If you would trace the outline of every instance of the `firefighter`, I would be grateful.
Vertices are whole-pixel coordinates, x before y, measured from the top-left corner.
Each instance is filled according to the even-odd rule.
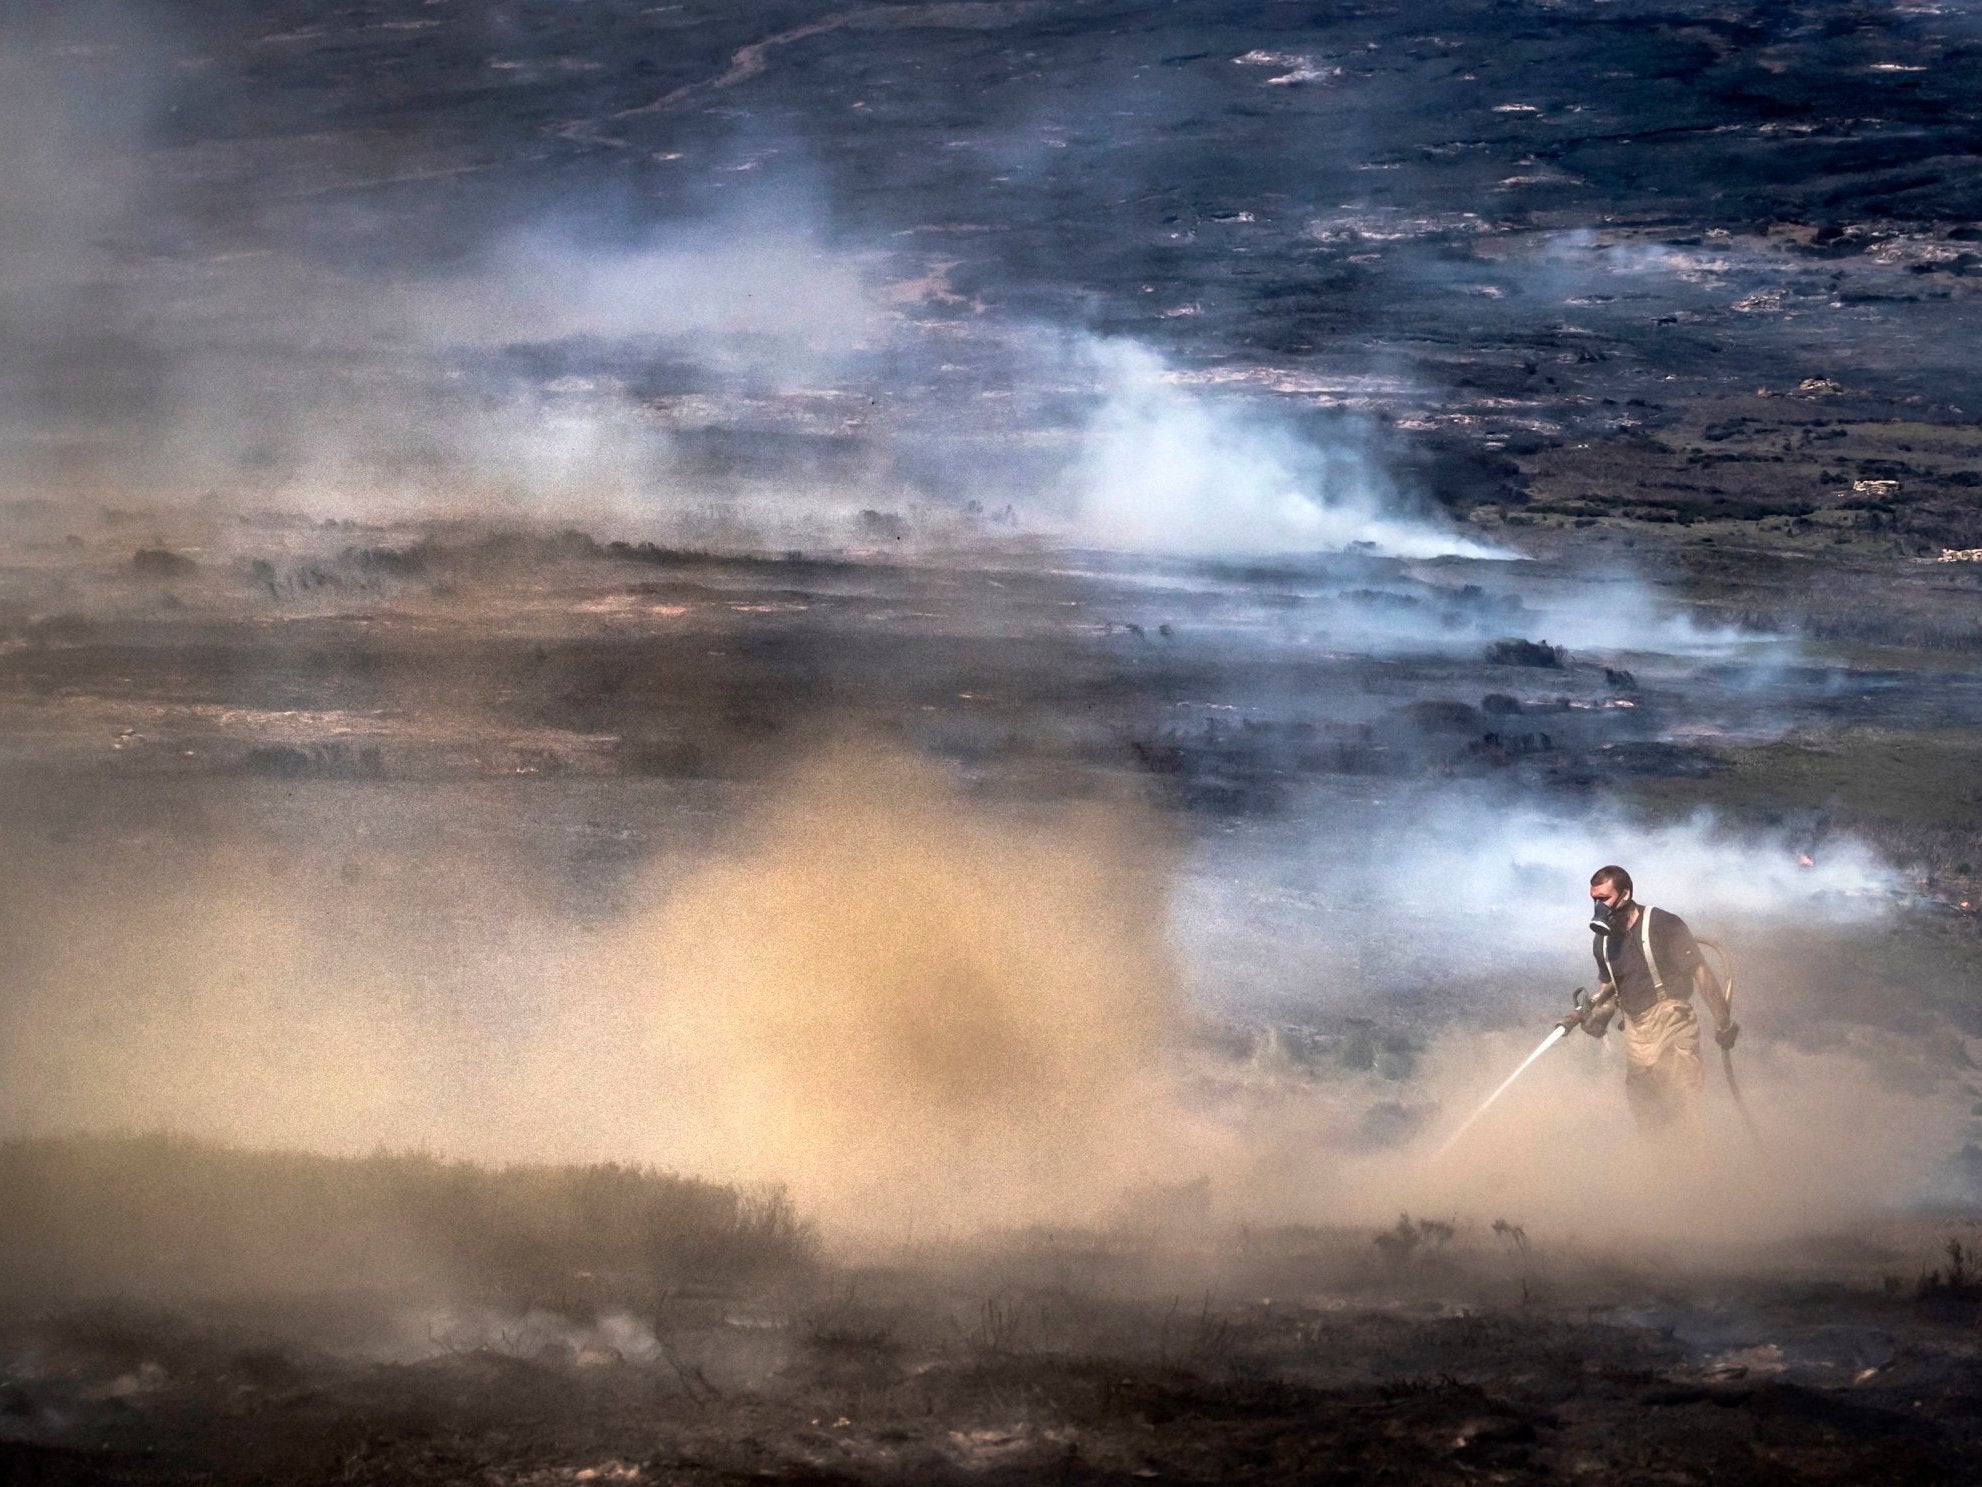
[[[1716,1043],[1731,1050],[1739,1034],[1722,987],[1709,969],[1690,930],[1679,916],[1635,901],[1630,873],[1618,865],[1605,865],[1591,877],[1593,949],[1600,982],[1598,1001],[1611,999],[1622,1014],[1627,1059],[1626,1096],[1641,1134],[1656,1134],[1695,1122],[1704,1079],[1699,1020],[1692,1005],[1696,992],[1712,1018]],[[1582,1021],[1585,1032],[1602,1037],[1608,1017]]]

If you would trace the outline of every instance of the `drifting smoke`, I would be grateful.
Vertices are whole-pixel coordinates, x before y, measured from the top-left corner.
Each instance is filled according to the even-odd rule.
[[[768,392],[792,392],[836,373],[848,357],[888,332],[877,298],[860,263],[794,223],[817,218],[817,206],[781,195],[745,204],[727,218],[681,225],[626,247],[582,240],[568,232],[531,231],[498,245],[483,271],[435,286],[421,296],[420,309],[438,345],[489,350],[517,344],[592,340],[669,355],[687,355],[704,368]]]
[[[1176,912],[1193,999],[1261,1023],[1337,1029],[1289,1058],[1277,1033],[1266,1040],[1280,1091],[1250,1123],[1263,1162],[1277,1147],[1258,1135],[1277,1121],[1307,1135],[1307,1180],[1373,1222],[1398,1209],[1505,1217],[1581,1241],[1631,1249],[1677,1242],[1706,1246],[1681,1263],[1711,1264],[1720,1244],[1753,1242],[1950,1191],[1939,1165],[1964,1141],[1969,1093],[1961,1041],[1922,1009],[1911,1009],[1873,949],[1894,912],[1899,875],[1849,836],[1738,829],[1707,814],[1658,823],[1612,809],[1557,812],[1465,787],[1434,784],[1367,800],[1315,800],[1297,814],[1301,826],[1227,835],[1187,872]],[[1440,1147],[1568,1007],[1571,986],[1595,984],[1586,923],[1588,873],[1608,861],[1628,866],[1643,901],[1671,909],[1732,954],[1711,953],[1715,969],[1735,971],[1735,1015],[1748,1031],[1735,1058],[1766,1149],[1758,1151],[1736,1114],[1711,1045],[1703,1130],[1665,1149],[1636,1139],[1624,1097],[1621,1036],[1595,1042],[1578,1033],[1545,1055],[1448,1155]]]
[[[0,216],[0,485],[19,495],[93,487],[100,476],[91,456],[105,429],[155,416],[160,391],[154,355],[143,330],[144,311],[119,273],[117,246],[145,180],[139,159],[143,132],[159,91],[141,26],[119,8],[82,3],[22,12],[0,30],[0,187],[8,206]]]
[[[1083,530],[1098,543],[1144,551],[1199,554],[1339,551],[1354,547],[1399,557],[1500,556],[1498,551],[1445,529],[1427,517],[1413,517],[1370,459],[1354,444],[1324,447],[1303,439],[1259,409],[1219,402],[1171,382],[1159,355],[1131,341],[1094,341],[1087,351],[1104,391],[1072,473]]]
[[[29,820],[9,837],[0,918],[15,984],[0,1017],[0,1126],[166,1125],[238,1141],[353,1151],[422,1144],[484,1158],[636,1158],[791,1182],[807,1203],[843,1222],[899,1230],[912,1214],[954,1223],[1097,1218],[1128,1186],[1215,1176],[1224,1210],[1353,1223],[1429,1202],[1520,1204],[1522,1221],[1639,1223],[1644,1234],[1685,1235],[1701,1222],[1676,1179],[1632,1187],[1610,1154],[1623,1108],[1603,1049],[1557,1052],[1494,1118],[1466,1172],[1432,1171],[1371,1133],[1373,1107],[1406,1106],[1406,1135],[1456,1115],[1517,1059],[1588,967],[1579,925],[1588,868],[1626,861],[1652,901],[1767,948],[1801,924],[1870,915],[1889,875],[1868,853],[1835,843],[1799,869],[1789,841],[1734,837],[1703,818],[1659,828],[1605,815],[1566,817],[1448,791],[1381,803],[1366,817],[1319,801],[1276,840],[1231,830],[1178,877],[1148,821],[1127,806],[1039,818],[982,807],[922,762],[845,747],[794,773],[744,827],[621,913],[550,894],[513,859],[454,845],[518,809],[512,794],[334,791],[305,836],[285,838],[221,788],[213,816],[120,821]],[[933,359],[875,293],[866,260],[760,206],[607,241],[548,226],[401,278],[275,240],[250,253],[141,254],[120,241],[144,215],[146,85],[118,49],[47,72],[44,45],[0,58],[0,182],[20,205],[2,227],[9,488],[72,496],[223,491],[243,506],[655,520],[702,496],[683,435],[748,414],[806,435],[844,432],[848,409],[914,386]],[[1447,624],[1448,604],[1491,601],[1401,570],[1406,563],[1505,556],[1415,511],[1362,440],[1320,443],[1269,411],[1184,388],[1150,347],[1116,339],[1029,361],[1027,333],[992,326],[1014,363],[1005,395],[1058,408],[1051,435],[1082,540],[1172,555],[1339,552],[1394,559],[1386,581],[1345,563],[1331,645],[1468,649],[1507,631],[1495,610]],[[1755,1096],[1775,1107],[1786,1154],[1765,1185],[1744,1169],[1714,1191],[1721,1215],[1764,1226],[1909,1193],[1946,1134],[1947,1081],[1870,1031],[1826,1050],[1790,1040],[1757,1060]],[[1197,1011],[1252,1013],[1269,1003],[1320,1013],[1402,1007],[1426,1028],[1418,1070],[1325,1082],[1185,1051]],[[1653,604],[1635,581],[1530,583],[1520,564],[1492,562],[1523,603],[1521,631],[1587,646],[1709,650],[1724,640]],[[771,483],[788,516],[819,488],[795,474]],[[1567,1111],[1587,1141],[1546,1162]],[[1770,1004],[1785,1021],[1811,994],[1789,985]],[[883,343],[885,376],[862,383],[861,357]],[[666,363],[674,379],[657,390],[633,375]],[[613,805],[582,830],[611,841]],[[977,495],[953,474],[930,495]]]
[[[1588,875],[1603,863],[1623,863],[1634,875],[1641,900],[1681,914],[1699,935],[1725,940],[1758,986],[1788,979],[1797,998],[1811,992],[1783,959],[1816,925],[1836,935],[1871,929],[1892,914],[1899,875],[1849,836],[1830,835],[1803,866],[1807,835],[1736,828],[1702,812],[1677,822],[1652,822],[1611,808],[1568,813],[1460,785],[1399,788],[1381,798],[1315,798],[1289,811],[1288,821],[1207,840],[1185,870],[1177,901],[1177,930],[1193,999],[1242,1017],[1277,1015],[1320,1021],[1347,1015],[1402,1016],[1424,1033],[1462,1023],[1534,1023],[1567,1011],[1570,989],[1594,977],[1586,926]],[[1785,1036],[1798,1033],[1788,990],[1761,993]]]
[[[1707,811],[1679,821],[1647,822],[1609,811],[1571,817],[1449,793],[1436,797],[1413,823],[1386,834],[1385,849],[1364,864],[1363,884],[1380,900],[1404,905],[1435,900],[1500,918],[1497,945],[1512,952],[1542,952],[1560,940],[1565,922],[1573,932],[1586,903],[1588,874],[1601,864],[1628,860],[1644,901],[1672,905],[1703,925],[1717,918],[1742,925],[1793,922],[1821,913],[1831,923],[1871,920],[1888,911],[1899,876],[1864,845],[1843,836],[1826,842],[1817,861],[1799,862],[1801,842],[1788,833],[1723,826]]]
[[[682,435],[729,427],[765,446],[845,436],[849,409],[880,409],[861,467],[822,478],[799,463],[771,472],[752,523],[803,527],[811,513],[903,494],[885,473],[911,444],[949,448],[919,495],[955,505],[976,497],[1044,516],[1037,489],[987,491],[954,452],[974,442],[972,405],[937,407],[930,427],[912,432],[886,415],[904,388],[924,384],[947,353],[947,330],[929,336],[884,293],[885,254],[855,253],[816,228],[828,213],[804,186],[771,183],[719,213],[632,231],[581,230],[551,214],[443,264],[409,268],[401,251],[370,267],[268,227],[251,253],[147,246],[179,209],[165,181],[146,188],[153,95],[138,64],[158,51],[132,42],[107,82],[74,58],[14,97],[23,105],[3,167],[22,210],[4,242],[13,434],[4,476],[17,493],[180,502],[213,492],[238,509],[289,508],[336,516],[483,515],[667,526],[711,499],[737,501],[735,477],[683,459]],[[1072,452],[1065,478],[1083,540],[1170,553],[1364,550],[1413,557],[1492,553],[1411,509],[1358,438],[1318,444],[1263,408],[1181,387],[1149,347],[990,324],[975,332],[1011,380],[999,392],[1021,406],[1049,407],[1068,376],[1099,387],[1099,402],[1064,433]],[[42,50],[10,50],[7,63],[34,81],[48,62]],[[118,107],[86,113],[79,102],[105,92]]]
[[[682,864],[664,857],[652,883],[588,926],[497,851],[465,852],[360,795],[304,849],[240,819],[121,828],[119,854],[61,847],[17,828],[5,911],[18,984],[5,1021],[6,1130],[163,1126],[239,1142],[351,1152],[410,1145],[495,1160],[643,1159],[726,1179],[775,1178],[844,1234],[1102,1219],[1133,1189],[1207,1179],[1217,1214],[1339,1223],[1387,1222],[1397,1209],[1505,1214],[1539,1232],[1644,1239],[1753,1236],[1917,1194],[1958,1129],[1961,1081],[1925,1040],[1847,1021],[1816,1042],[1794,1036],[1800,1016],[1822,1024],[1822,988],[1781,974],[1765,918],[1744,919],[1739,944],[1764,1031],[1742,1047],[1746,1078],[1773,1145],[1768,1173],[1756,1175],[1730,1139],[1712,1162],[1650,1180],[1630,1148],[1614,1048],[1576,1040],[1540,1064],[1444,1166],[1425,1154],[1567,1005],[1549,981],[1588,978],[1579,908],[1584,865],[1623,855],[1651,898],[1717,930],[1705,894],[1725,894],[1751,915],[1808,908],[1760,846],[1731,851],[1694,826],[1638,838],[1622,853],[1597,824],[1554,832],[1536,821],[1480,848],[1484,876],[1468,880],[1439,833],[1394,847],[1419,876],[1332,841],[1343,877],[1372,872],[1373,897],[1303,905],[1301,934],[1257,910],[1274,888],[1219,864],[1256,901],[1234,943],[1278,962],[1282,992],[1311,1008],[1410,1006],[1366,949],[1401,936],[1443,951],[1451,1004],[1422,1011],[1416,1071],[1239,1060],[1196,1037],[1205,1008],[1242,1012],[1217,984],[1243,967],[1196,932],[1193,878],[1174,875],[1171,851],[1135,809],[1095,806],[1053,816],[975,803],[935,768],[872,746],[834,749],[792,773],[742,824]],[[1385,912],[1438,907],[1475,891],[1513,896],[1490,917]],[[1455,984],[1452,966],[1467,945],[1501,977]],[[461,840],[476,818],[465,797],[447,807],[448,839]],[[1318,967],[1317,940],[1350,954]]]
[[[785,172],[732,196],[722,209],[634,227],[588,220],[565,204],[519,199],[499,235],[452,227],[446,252],[389,234],[334,198],[313,203],[306,227],[274,212],[242,221],[207,221],[182,176],[197,163],[159,145],[172,84],[190,58],[105,11],[85,48],[78,32],[15,39],[0,61],[11,76],[0,177],[17,207],[0,242],[9,425],[0,478],[14,493],[96,504],[178,504],[209,495],[238,510],[291,509],[342,517],[472,515],[620,524],[662,534],[714,503],[740,507],[763,546],[818,530],[819,517],[916,499],[956,508],[974,500],[1060,534],[1067,503],[1079,541],[1172,554],[1368,551],[1408,558],[1504,555],[1452,530],[1392,485],[1367,437],[1349,425],[1316,439],[1267,406],[1182,386],[1149,345],[999,322],[975,309],[920,316],[900,279],[928,268],[836,240],[820,193]],[[1066,455],[1001,485],[976,457],[988,404],[1038,409],[1041,422],[1009,431]],[[997,383],[948,400],[937,394],[963,326]],[[713,459],[683,450],[711,428],[726,435]],[[806,464],[822,448],[849,465],[824,472]]]

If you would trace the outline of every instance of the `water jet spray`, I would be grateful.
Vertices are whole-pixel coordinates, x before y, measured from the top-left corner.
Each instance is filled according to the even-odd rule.
[[[1472,1113],[1451,1135],[1435,1155],[1434,1160],[1442,1159],[1455,1147],[1468,1131],[1523,1073],[1574,1027],[1586,1026],[1601,1034],[1616,1007],[1615,993],[1611,989],[1593,996],[1586,988],[1578,987],[1573,994],[1574,1010],[1562,1018],[1522,1062]]]
[[[1542,1041],[1527,1057],[1475,1110],[1452,1134],[1435,1155],[1434,1160],[1441,1159],[1453,1149],[1469,1130],[1516,1080],[1553,1045],[1565,1036],[1568,1030],[1565,1025],[1559,1024],[1552,1028]]]

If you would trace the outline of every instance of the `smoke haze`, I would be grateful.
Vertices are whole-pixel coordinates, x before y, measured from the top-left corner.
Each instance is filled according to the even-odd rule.
[[[1104,388],[1103,400],[1086,429],[1073,472],[1083,532],[1101,544],[1148,552],[1211,554],[1340,551],[1354,547],[1403,558],[1503,556],[1500,550],[1441,528],[1426,516],[1413,516],[1353,437],[1336,446],[1317,445],[1282,427],[1267,413],[1219,405],[1168,380],[1162,360],[1147,348],[1125,341],[1096,341],[1086,349]]]
[[[780,1181],[839,1233],[897,1240],[913,1232],[1110,1220],[1130,1194],[1205,1180],[1220,1217],[1379,1225],[1397,1209],[1509,1217],[1536,1233],[1611,1243],[1755,1239],[1926,1192],[1963,1119],[1961,1073],[1916,1038],[1862,1023],[1817,1038],[1834,985],[1797,976],[1775,948],[1819,903],[1879,881],[1877,864],[1844,846],[1828,871],[1783,868],[1771,843],[1718,841],[1703,822],[1632,833],[1621,855],[1616,824],[1507,816],[1463,854],[1451,842],[1486,821],[1457,798],[1427,802],[1438,829],[1377,844],[1306,822],[1315,856],[1220,857],[1179,877],[1171,835],[1127,800],[1057,814],[972,800],[939,768],[870,742],[844,742],[793,766],[743,819],[624,888],[613,911],[571,915],[465,794],[447,805],[448,829],[475,850],[439,851],[416,821],[294,828],[214,818],[196,835],[71,818],[78,844],[121,840],[115,856],[76,855],[17,820],[6,904],[20,987],[6,1026],[8,1130],[166,1127],[239,1142],[353,1152],[414,1145],[497,1160],[645,1159],[720,1178]],[[1715,1154],[1632,1155],[1615,1040],[1558,1049],[1441,1165],[1425,1157],[1566,1005],[1568,983],[1589,978],[1579,904],[1585,866],[1620,855],[1702,931],[1737,925],[1744,1019],[1773,1033],[1742,1061],[1771,1149],[1758,1170],[1714,1092]],[[1351,1029],[1357,1016],[1417,1029],[1370,1065],[1283,1047],[1279,1020]],[[1299,913],[1280,923],[1270,905],[1290,893]],[[1252,1028],[1250,1052],[1233,1050],[1231,1028]]]
[[[92,7],[89,19],[13,31],[0,61],[17,79],[0,177],[17,207],[0,250],[12,422],[0,475],[18,496],[60,495],[80,506],[218,499],[233,510],[298,509],[320,518],[483,515],[669,530],[712,502],[738,505],[744,529],[773,547],[869,504],[1013,505],[1027,526],[1113,547],[1200,554],[1366,549],[1408,557],[1500,554],[1451,530],[1390,482],[1368,434],[1345,422],[1319,439],[1262,404],[1185,388],[1152,346],[1051,323],[991,316],[944,286],[944,265],[837,230],[817,172],[788,162],[799,153],[740,137],[723,148],[740,173],[737,189],[640,220],[520,199],[497,230],[466,221],[443,252],[332,196],[305,223],[272,206],[245,226],[247,246],[225,245],[229,224],[182,183],[202,156],[159,141],[211,58],[133,25],[118,7]],[[683,450],[682,438],[738,418],[774,455],[753,489]],[[1032,408],[1044,421],[1004,433],[1036,444],[1038,458],[1005,474],[978,458],[987,411]],[[945,390],[957,334],[963,329],[1001,369],[991,383]]]
[[[1232,352],[1185,337],[1198,308],[1105,333],[1078,302],[997,301],[987,270],[848,214],[820,167],[755,168],[777,151],[699,142],[724,190],[672,188],[650,158],[620,214],[541,182],[405,227],[338,197],[359,162],[339,155],[261,201],[250,149],[202,193],[185,185],[226,142],[173,133],[174,82],[208,65],[109,7],[11,32],[0,55],[0,483],[9,499],[54,503],[57,526],[118,574],[20,578],[9,654],[52,617],[78,650],[75,678],[37,649],[23,718],[73,703],[99,752],[158,722],[128,683],[163,673],[152,638],[87,628],[117,608],[205,645],[224,599],[260,644],[179,683],[226,725],[290,728],[301,764],[261,742],[258,776],[196,786],[190,747],[115,793],[64,777],[12,804],[0,914],[20,988],[0,1013],[6,1130],[166,1126],[243,1142],[354,1151],[415,1144],[491,1158],[639,1158],[791,1185],[809,1209],[851,1228],[1102,1221],[1130,1190],[1210,1178],[1220,1213],[1353,1223],[1446,1204],[1613,1238],[1750,1237],[1917,1195],[1961,1130],[1958,1064],[1914,1055],[1885,1024],[1828,981],[1794,979],[1799,928],[1876,929],[1900,884],[1892,867],[1847,834],[1755,829],[1698,812],[1662,822],[1523,782],[1493,791],[1455,779],[1462,744],[1610,747],[1591,718],[1648,717],[1620,745],[1672,746],[1677,695],[1753,737],[1772,734],[1794,645],[1694,616],[1621,555],[1544,564],[1466,531],[1399,471],[1400,432],[1302,382],[1205,372]],[[1651,900],[1740,945],[1779,1045],[1757,1056],[1754,1099],[1773,1113],[1767,1181],[1741,1159],[1653,1172],[1625,1162],[1614,1047],[1554,1053],[1451,1167],[1421,1160],[1590,976],[1580,919],[1589,869],[1623,860]],[[857,547],[923,563],[927,587],[848,618],[832,605],[881,586],[857,567],[684,574],[653,549],[570,609],[550,578],[514,611],[455,575],[295,595],[273,577],[271,538],[225,519],[272,509],[355,523],[459,518],[763,553]],[[1418,760],[1409,782],[1354,773],[1311,793],[1268,762],[1278,817],[1170,815],[1113,774],[1130,757],[1158,776],[1213,709],[1245,726],[1370,729],[1375,766]],[[516,699],[539,685],[562,747],[680,777],[558,782],[524,803],[485,784],[311,776],[304,731],[480,729],[519,759],[553,726]],[[875,678],[928,682],[903,717],[1092,785],[1082,805],[997,806],[986,778],[871,740],[806,755],[789,714],[857,707]],[[1492,277],[1471,261],[1447,279],[1554,298],[1718,276],[1717,257],[1563,231]],[[105,508],[189,508],[207,497],[203,581],[129,596],[136,528],[109,527]],[[693,653],[724,739],[786,756],[770,786],[700,751],[652,676]],[[1066,141],[1027,120],[992,162],[1047,180]],[[1040,611],[931,608],[1017,573],[1041,583]],[[1534,669],[1489,679],[1506,713],[1486,717],[1481,647],[1509,640],[1541,654]],[[1064,628],[1031,674],[999,669],[1048,607]],[[1345,668],[1304,692],[1287,679],[1314,657],[1423,668],[1408,675]],[[464,656],[496,630],[528,641],[471,681]],[[1140,685],[1166,727],[1139,736],[1112,706]],[[1372,356],[1340,376],[1431,397]],[[353,672],[362,706],[316,706],[314,684]],[[1699,658],[1760,657],[1753,674],[1697,683]],[[398,630],[312,629],[306,621],[394,611]],[[1327,81],[1277,51],[1261,89]],[[798,636],[749,626],[818,604],[821,628]],[[1252,216],[1222,212],[1174,231],[1239,233]],[[930,617],[929,661],[888,637]],[[1189,560],[1270,558],[1264,578]],[[637,642],[692,637],[657,663]],[[399,641],[426,671],[392,671]]]

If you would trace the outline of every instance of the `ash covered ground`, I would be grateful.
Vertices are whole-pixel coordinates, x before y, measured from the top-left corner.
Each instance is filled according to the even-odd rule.
[[[9,980],[0,1031],[0,1460],[9,1481],[1963,1481],[1977,1444],[1982,1011],[1982,394],[1977,394],[1982,18],[1972,6],[873,4],[18,5],[0,25],[0,920]],[[1630,1131],[1616,1038],[1554,1050],[1449,1151],[1446,1140],[1590,979],[1584,884],[1607,861],[1732,954],[1750,1132],[1714,1066],[1697,1143],[1647,1148]]]

